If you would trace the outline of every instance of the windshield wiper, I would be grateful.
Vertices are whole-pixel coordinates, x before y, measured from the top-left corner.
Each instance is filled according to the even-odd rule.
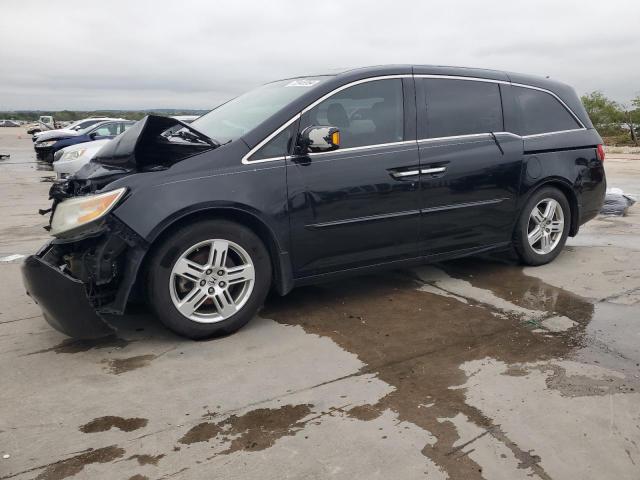
[[[197,132],[196,130],[190,129],[188,130],[182,129],[167,136],[169,137],[176,137],[180,138],[185,141],[203,143],[216,147],[219,147],[221,144],[217,141]]]

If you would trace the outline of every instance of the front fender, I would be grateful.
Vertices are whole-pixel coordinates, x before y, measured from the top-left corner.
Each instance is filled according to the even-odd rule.
[[[267,168],[246,169],[236,168],[221,169],[206,175],[149,185],[137,185],[126,200],[113,211],[114,215],[148,242],[153,243],[168,226],[183,218],[196,213],[216,209],[227,209],[240,211],[254,217],[268,227],[275,239],[280,250],[289,251],[288,227],[287,196],[284,161],[278,165],[271,165]]]

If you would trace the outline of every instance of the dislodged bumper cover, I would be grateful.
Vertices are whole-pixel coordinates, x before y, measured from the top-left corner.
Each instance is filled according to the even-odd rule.
[[[83,339],[89,339],[101,337],[113,333],[114,329],[103,320],[96,312],[87,295],[84,283],[66,274],[36,255],[26,257],[22,268],[23,282],[28,293],[42,309],[45,320],[55,329],[71,337]]]

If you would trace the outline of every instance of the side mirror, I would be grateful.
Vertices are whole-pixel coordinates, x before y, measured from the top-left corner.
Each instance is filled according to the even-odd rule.
[[[89,136],[92,140],[96,140],[95,139],[98,135],[98,133],[96,132],[94,132],[89,135]]]
[[[299,152],[297,153],[320,152],[331,151],[339,148],[340,144],[340,132],[338,128],[330,126],[311,126],[304,129],[299,136],[297,148]]]

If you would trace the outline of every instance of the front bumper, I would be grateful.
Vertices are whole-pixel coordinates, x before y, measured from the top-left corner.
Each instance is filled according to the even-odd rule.
[[[38,255],[33,255],[26,258],[22,267],[23,281],[29,296],[33,298],[43,311],[43,317],[53,328],[71,337],[88,339],[101,337],[113,333],[114,329],[98,315],[88,296],[85,284],[65,273],[59,268],[46,262],[44,258]]]
[[[62,160],[54,158],[59,155],[62,150],[59,150],[54,157],[53,168],[56,173],[57,173],[59,178],[65,178],[75,173],[87,163],[89,161],[82,157],[78,159],[68,160],[60,161]]]
[[[54,146],[41,147],[36,144],[34,147],[37,157],[43,159],[48,159],[49,161],[53,161],[54,150]]]
[[[134,286],[139,268],[148,246],[140,237],[114,217],[108,215],[102,222],[87,230],[81,235],[67,239],[53,239],[36,254],[28,257],[22,267],[23,282],[28,293],[42,309],[44,318],[56,330],[75,338],[97,338],[113,333],[114,329],[105,318],[105,314],[120,315],[124,312]]]

